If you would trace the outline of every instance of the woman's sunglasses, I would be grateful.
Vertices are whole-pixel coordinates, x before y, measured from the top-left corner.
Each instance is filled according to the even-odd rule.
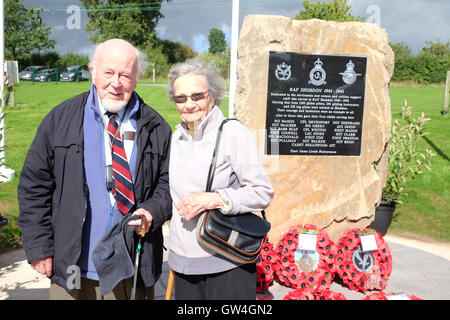
[[[193,94],[189,96],[183,95],[174,96],[174,99],[175,103],[186,103],[189,97],[194,102],[196,102],[205,99],[206,95],[209,91],[208,89],[207,91],[198,93],[193,93]]]

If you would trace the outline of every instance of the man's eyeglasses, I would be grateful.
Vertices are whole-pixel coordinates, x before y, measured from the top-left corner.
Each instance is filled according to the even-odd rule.
[[[193,94],[189,96],[183,95],[174,96],[174,99],[175,103],[186,103],[189,97],[193,102],[197,102],[201,100],[205,99],[206,95],[209,91],[208,89],[208,91],[197,93],[193,93]]]

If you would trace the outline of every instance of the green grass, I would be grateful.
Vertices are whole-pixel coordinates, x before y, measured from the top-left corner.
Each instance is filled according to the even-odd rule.
[[[444,117],[440,114],[443,102],[444,88],[428,87],[391,87],[390,92],[391,97],[392,115],[394,119],[400,118],[401,108],[406,98],[415,116],[419,116],[424,111],[426,116],[432,119],[426,123],[424,131],[428,133],[420,143],[421,147],[433,150],[436,155],[431,160],[431,172],[426,172],[416,177],[409,186],[410,194],[405,204],[397,206],[396,211],[397,218],[392,224],[390,230],[396,233],[413,233],[430,237],[442,241],[450,241],[449,227],[450,223],[450,118],[448,114]]]
[[[450,117],[441,115],[444,88],[408,87],[390,87],[393,118],[398,118],[405,98],[413,108],[413,112],[418,116],[423,110],[432,120],[426,123],[425,130],[430,133],[421,143],[424,148],[432,148],[437,155],[432,160],[432,172],[428,172],[418,176],[410,185],[410,195],[405,204],[397,206],[398,219],[392,223],[390,231],[398,233],[411,232],[421,236],[431,237],[438,240],[450,242],[450,233],[448,229],[450,222],[450,191],[449,187],[450,175]],[[18,178],[28,149],[43,118],[54,106],[63,101],[89,89],[90,82],[70,83],[41,83],[21,82],[15,89],[16,107],[7,107],[6,112],[6,166],[15,170],[16,176],[12,181],[5,183],[0,183],[0,213],[9,217],[9,222],[0,235],[0,248],[20,246],[20,231],[16,224],[18,213],[17,192]],[[143,99],[166,119],[173,129],[179,121],[179,117],[174,105],[167,99],[165,86],[151,86],[149,82],[140,82],[136,90]],[[228,108],[228,100],[226,97],[220,107],[226,116]]]

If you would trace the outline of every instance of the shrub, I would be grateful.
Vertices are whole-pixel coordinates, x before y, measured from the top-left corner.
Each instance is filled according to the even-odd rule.
[[[213,62],[217,68],[221,69],[221,74],[225,79],[229,78],[230,58],[230,48],[228,47],[225,52],[212,54],[214,53],[203,53],[198,56],[199,60],[205,62]]]
[[[447,72],[450,68],[450,43],[443,44],[438,42],[427,41],[427,46],[422,49],[420,53],[414,56],[406,45],[401,43],[397,44],[390,44],[395,54],[395,66],[392,80],[402,81],[405,80],[412,80],[422,84],[439,83],[445,81]]]
[[[412,117],[412,112],[411,107],[407,105],[407,101],[405,98],[405,103],[402,109],[402,116],[400,120],[395,120],[391,132],[389,144],[387,184],[383,189],[382,196],[383,200],[394,201],[398,203],[402,203],[405,196],[407,196],[407,186],[416,176],[426,170],[431,171],[431,167],[430,158],[435,155],[432,151],[427,149],[423,150],[419,150],[419,139],[426,134],[423,130],[425,123],[430,119],[425,117],[423,111],[421,116],[416,119]]]

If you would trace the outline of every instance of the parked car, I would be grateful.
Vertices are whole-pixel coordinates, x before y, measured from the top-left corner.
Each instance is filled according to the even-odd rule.
[[[35,75],[35,80],[38,81],[46,82],[51,81],[56,81],[58,76],[57,74],[57,70],[55,69],[44,69],[40,71]]]
[[[60,81],[76,81],[89,80],[91,79],[91,75],[89,71],[86,66],[74,65],[76,66],[71,66],[67,67],[67,69],[62,72],[60,76]]]
[[[33,71],[35,75],[40,71],[48,68],[45,66],[29,66],[19,73],[19,79],[22,80],[32,80],[33,73]]]

